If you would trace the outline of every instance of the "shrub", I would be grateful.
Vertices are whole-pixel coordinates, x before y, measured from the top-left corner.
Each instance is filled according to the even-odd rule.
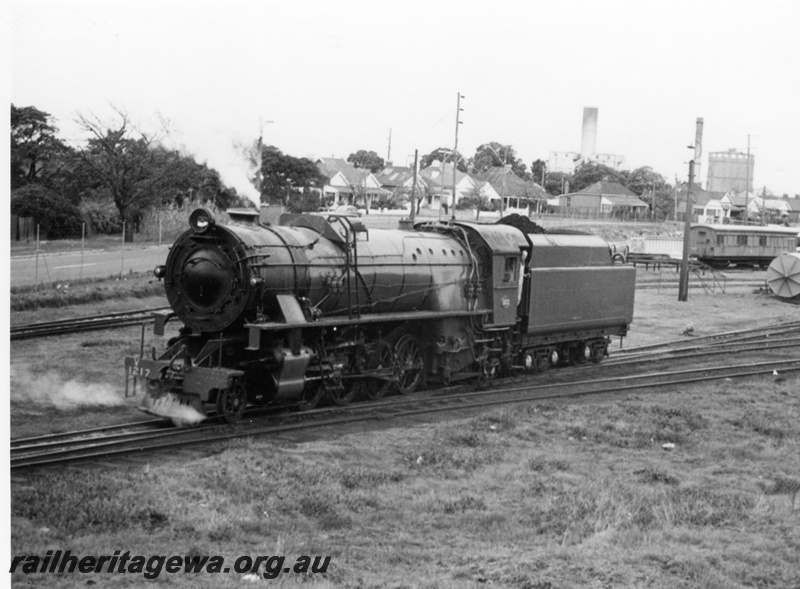
[[[119,234],[122,230],[122,220],[116,207],[111,201],[90,201],[81,203],[80,208],[83,218],[87,224],[89,234]]]
[[[475,196],[468,196],[461,199],[457,202],[455,208],[458,210],[473,210],[477,209],[481,211],[493,211],[497,210],[497,205],[484,196],[477,195]]]
[[[187,201],[180,205],[172,204],[146,210],[143,214],[140,226],[139,238],[148,241],[162,241],[169,242],[173,241],[184,232],[189,229],[189,216],[196,208],[205,208],[218,223],[227,223],[228,217],[226,213],[211,203],[199,203],[195,201]]]
[[[80,236],[82,225],[81,214],[77,207],[67,199],[43,186],[32,184],[20,188],[12,192],[11,207],[11,213],[24,217],[32,217],[37,224],[44,230],[49,238],[53,239]]]
[[[320,210],[322,203],[319,192],[315,190],[308,190],[303,192],[293,191],[288,201],[287,206],[290,213],[298,213],[315,212]]]

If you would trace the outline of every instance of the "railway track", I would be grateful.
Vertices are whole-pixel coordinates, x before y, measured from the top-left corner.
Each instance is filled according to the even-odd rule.
[[[727,332],[723,332],[701,336],[693,336],[686,338],[626,348],[615,351],[615,354],[627,357],[632,357],[645,352],[675,350],[685,350],[729,343],[734,343],[765,339],[778,335],[784,335],[796,333],[800,333],[800,321],[796,321]]]
[[[700,365],[678,370],[653,371],[654,362],[679,360],[686,363],[687,356],[675,357],[668,348],[675,342],[665,342],[660,350],[639,348],[638,357],[631,353],[621,361],[582,366],[580,370],[552,371],[545,383],[527,376],[507,381],[486,381],[477,388],[461,386],[423,392],[409,396],[391,397],[378,402],[357,403],[344,407],[329,407],[302,413],[290,412],[262,415],[257,411],[234,427],[211,422],[190,429],[166,428],[164,420],[153,420],[35,438],[12,440],[10,468],[15,475],[73,464],[91,463],[105,465],[134,457],[134,461],[148,460],[163,452],[206,445],[248,436],[271,436],[363,421],[396,419],[440,412],[466,410],[528,401],[589,396],[640,390],[653,390],[674,386],[718,380],[800,371],[800,359],[795,355],[782,359],[731,364],[730,355],[771,352],[764,345],[777,339],[761,329],[717,334],[724,341],[710,342],[709,352],[726,354],[726,361],[717,365]],[[629,366],[622,368],[623,362],[640,364],[641,374],[632,374]],[[743,344],[743,337],[757,344],[743,350],[734,348]],[[702,363],[708,355],[693,350],[693,359]],[[798,347],[795,339],[778,343],[779,347]],[[800,325],[783,325],[787,329],[800,330]]]
[[[80,332],[151,323],[153,312],[169,309],[169,307],[158,307],[155,308],[68,319],[12,326],[10,330],[10,339],[15,340]]]

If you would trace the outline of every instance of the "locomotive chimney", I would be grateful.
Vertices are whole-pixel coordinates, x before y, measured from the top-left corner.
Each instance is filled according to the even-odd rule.
[[[248,208],[233,208],[227,211],[231,222],[241,225],[253,226],[257,226],[259,221],[260,215],[259,211]]]

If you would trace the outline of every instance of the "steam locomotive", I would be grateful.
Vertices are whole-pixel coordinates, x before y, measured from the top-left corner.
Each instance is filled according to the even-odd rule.
[[[611,336],[626,336],[633,313],[635,268],[612,265],[607,243],[594,235],[529,234],[505,223],[424,222],[389,230],[368,230],[357,217],[318,214],[284,215],[278,225],[262,225],[255,210],[230,210],[228,225],[217,224],[208,211],[199,208],[190,215],[190,227],[173,245],[164,266],[157,267],[154,274],[163,280],[171,310],[157,315],[153,333],[164,336],[166,323],[175,316],[183,325],[162,354],[125,358],[126,388],[138,382],[145,391],[140,409],[181,422],[202,420],[212,406],[222,419],[235,423],[248,405],[291,404],[303,409],[313,408],[324,398],[343,406],[359,394],[376,400],[391,390],[406,395],[425,385],[467,378],[490,378],[518,371],[542,371],[561,363],[600,362],[607,354]]]

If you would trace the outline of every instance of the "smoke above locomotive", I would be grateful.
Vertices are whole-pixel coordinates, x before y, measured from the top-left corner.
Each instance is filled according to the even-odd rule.
[[[551,365],[601,360],[607,353],[609,336],[626,334],[632,318],[635,269],[612,266],[606,242],[592,235],[534,235],[507,224],[421,222],[412,229],[368,230],[359,218],[335,215],[284,215],[278,225],[261,225],[257,210],[229,210],[230,223],[220,224],[201,208],[190,215],[190,227],[172,246],[165,265],[157,268],[174,315],[183,325],[159,358],[126,358],[127,377],[144,383],[143,410],[162,415],[186,406],[203,415],[211,405],[222,418],[235,422],[250,404],[290,403],[306,410],[325,398],[342,405],[361,395],[374,400],[390,391],[409,393],[423,385],[473,377],[488,378],[521,370],[543,371]],[[156,332],[164,334],[165,315],[156,322]]]

